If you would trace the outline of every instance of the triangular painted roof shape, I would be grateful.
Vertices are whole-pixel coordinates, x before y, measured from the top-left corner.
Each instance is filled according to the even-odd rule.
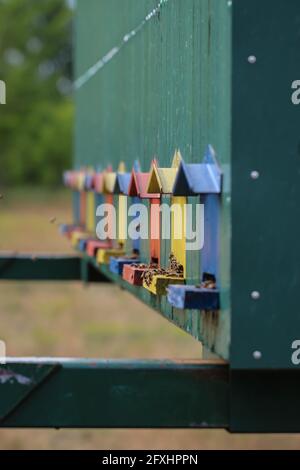
[[[178,168],[159,168],[157,169],[160,181],[161,188],[161,193],[164,194],[172,194],[174,184],[178,170]]]
[[[118,169],[118,173],[126,173],[126,166],[124,162],[122,160],[119,164]]]
[[[116,173],[111,171],[107,171],[105,172],[104,172],[103,191],[105,193],[109,194],[113,194],[114,190],[115,183],[116,179]]]
[[[189,196],[194,195],[194,194],[191,189],[190,184],[190,179],[188,175],[187,168],[187,164],[186,164],[182,161],[179,168],[175,181],[173,189],[173,194],[176,196]]]
[[[151,194],[156,193],[162,193],[162,186],[160,178],[156,164],[152,164],[151,170],[150,170],[148,183],[147,187],[147,191]]]
[[[133,166],[133,170],[134,168],[135,172],[141,172],[141,168],[140,165],[139,160],[135,160]]]
[[[129,173],[118,173],[116,177],[116,179],[114,189],[114,194],[119,194],[128,195],[129,186],[131,178],[131,174]]]
[[[183,160],[181,163],[175,181],[173,189],[173,194],[176,196],[195,196],[201,194],[217,194],[221,193],[222,181],[222,173],[215,155],[214,149],[209,145],[207,148],[203,162],[198,164],[186,164]]]
[[[149,173],[136,172],[133,168],[131,175],[130,183],[128,192],[129,196],[136,197],[138,197],[142,199],[148,199],[159,198],[161,194],[149,194],[147,191],[147,186],[149,177]]]
[[[174,156],[172,162],[172,168],[176,168],[178,169],[182,160],[181,152],[178,148],[177,150],[175,150]]]
[[[147,190],[149,193],[172,194],[174,184],[178,170],[178,168],[182,160],[182,158],[179,150],[176,150],[173,159],[171,168],[159,168],[155,162],[152,165],[149,178]]]
[[[137,185],[136,175],[136,171],[133,169],[131,173],[130,183],[129,184],[128,195],[132,197],[138,197],[139,195],[139,189]]]

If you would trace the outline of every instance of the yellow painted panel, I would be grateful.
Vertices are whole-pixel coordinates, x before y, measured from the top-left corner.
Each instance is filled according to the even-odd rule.
[[[180,285],[185,283],[185,282],[184,278],[165,276],[167,275],[155,275],[157,276],[153,276],[151,284],[149,286],[144,280],[143,285],[143,287],[150,292],[155,295],[158,295],[163,296],[167,295],[167,289],[169,285],[180,284]]]
[[[158,168],[158,173],[162,189],[162,193],[165,194],[172,194],[175,180],[177,172],[177,168]]]
[[[178,149],[179,150],[175,150],[175,151],[172,163],[172,168],[179,168],[180,164],[182,160],[182,158],[180,150]]]
[[[79,172],[77,176],[77,189],[80,191],[84,190],[85,174],[84,172]]]
[[[164,194],[172,194],[175,180],[178,169],[181,159],[180,153],[176,153],[173,160],[172,167],[168,168],[160,168],[153,164],[151,170],[148,182],[148,186],[147,191],[150,194],[155,194],[159,193]]]
[[[121,195],[119,197],[119,201],[118,222],[118,240],[120,244],[124,245],[127,237],[127,196]]]
[[[160,194],[162,191],[162,187],[158,173],[158,171],[156,165],[152,165],[152,166],[148,182],[147,193],[152,194]]]
[[[104,192],[112,194],[113,193],[116,180],[116,173],[111,172],[107,172],[104,176]]]
[[[112,257],[121,257],[125,255],[125,251],[121,249],[99,249],[97,253],[97,262],[100,264],[109,264],[111,256]]]
[[[71,245],[75,248],[79,242],[79,241],[84,239],[88,239],[90,235],[84,232],[78,231],[80,232],[74,231],[71,236]]]
[[[87,192],[86,201],[86,226],[87,230],[94,233],[95,231],[95,213],[96,209],[95,204],[95,194],[92,190]]]
[[[125,161],[124,163],[123,161],[119,163],[118,169],[118,173],[125,173],[126,171],[126,166]]]
[[[185,206],[187,203],[187,197],[172,197],[171,202],[174,206],[171,217],[171,250],[174,255],[179,263],[183,265],[184,271],[184,275],[186,275],[186,215]]]

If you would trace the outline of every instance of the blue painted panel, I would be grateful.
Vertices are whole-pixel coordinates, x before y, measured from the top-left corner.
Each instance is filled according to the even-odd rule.
[[[201,196],[201,201],[204,205],[205,216],[204,225],[204,245],[201,254],[201,270],[202,278],[205,273],[215,276],[218,287],[219,285],[219,273],[220,245],[220,209],[221,203],[219,195],[210,194]]]
[[[122,275],[123,271],[123,267],[126,265],[132,265],[130,264],[140,263],[140,260],[138,259],[131,260],[124,258],[119,258],[111,257],[109,267],[111,272],[115,274]]]
[[[191,166],[186,164],[182,161],[179,167],[176,177],[173,189],[173,195],[178,196],[195,196],[195,194],[193,190],[192,189],[192,182],[186,167]],[[200,167],[200,164],[194,164],[194,172],[198,171],[198,167]]]
[[[90,190],[93,189],[94,179],[94,175],[88,174],[85,175],[84,187],[86,190]]]
[[[73,211],[73,220],[75,224],[80,224],[80,192],[78,191],[73,191],[72,195]]]
[[[70,187],[70,171],[64,171],[63,174],[63,182],[65,187]]]
[[[141,172],[141,167],[139,161],[140,160],[135,160],[133,166],[133,170],[136,172]]]
[[[116,181],[114,191],[115,194],[119,194],[128,195],[129,190],[129,186],[131,177],[131,173],[118,173],[116,179]]]
[[[174,185],[173,192],[174,196],[195,196],[201,194],[221,194],[222,178],[222,173],[216,158],[212,147],[208,146],[202,163],[196,164],[187,164],[183,161],[181,162]]]
[[[69,229],[69,225],[65,224],[62,224],[59,226],[59,230],[60,234],[64,235],[64,234],[68,233]]]
[[[200,194],[220,194],[221,190],[221,176],[215,178],[215,171],[213,165],[201,163],[199,164],[187,164],[182,161],[174,184],[173,193],[176,196],[196,196]]]
[[[217,159],[215,152],[212,146],[208,145],[204,156],[203,163],[207,165],[209,170],[211,179],[214,180],[214,184],[215,186],[218,190],[213,192],[218,193],[220,193],[222,188],[222,171]]]
[[[170,285],[168,288],[168,302],[175,308],[181,309],[202,310],[218,310],[220,307],[220,298],[218,290],[205,289],[199,288],[192,286]]]
[[[110,256],[109,268],[112,273],[116,274],[120,274],[119,271],[119,264],[118,262],[119,258],[111,257]]]
[[[79,239],[78,247],[79,251],[80,251],[84,252],[86,249],[88,240],[86,239],[81,239],[80,241]]]

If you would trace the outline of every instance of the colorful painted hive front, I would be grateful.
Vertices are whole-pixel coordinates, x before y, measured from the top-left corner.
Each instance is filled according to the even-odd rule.
[[[219,254],[214,254],[218,259],[218,277],[221,307],[214,333],[214,350],[224,357],[228,357],[230,310],[228,299],[230,283],[230,186],[228,170],[230,162],[230,117],[231,95],[223,90],[230,90],[231,70],[231,33],[228,1],[212,0],[209,4],[203,0],[177,0],[158,2],[158,8],[152,16],[153,4],[150,0],[135,1],[123,0],[121,11],[119,0],[102,1],[96,0],[78,0],[76,22],[76,99],[75,167],[97,169],[112,167],[112,174],[95,178],[95,187],[102,185],[104,196],[116,204],[118,200],[121,211],[119,222],[122,228],[122,209],[125,199],[117,199],[122,192],[123,180],[117,177],[119,163],[123,160],[129,173],[136,158],[140,163],[140,177],[133,180],[140,189],[130,196],[142,198],[143,205],[152,213],[163,203],[177,203],[182,210],[185,204],[191,204],[194,215],[199,198],[193,191],[173,194],[173,185],[178,169],[172,167],[172,157],[175,149],[179,149],[186,165],[201,163],[208,145],[212,145],[224,174],[223,192],[218,197],[220,214],[218,232]],[[139,263],[146,266],[153,261],[163,268],[168,268],[170,255],[174,255],[183,269],[183,279],[187,286],[199,286],[203,281],[203,264],[208,266],[206,270],[212,270],[215,263],[213,257],[206,262],[200,251],[189,251],[185,238],[175,238],[179,218],[186,224],[185,216],[174,214],[171,223],[172,236],[168,239],[162,239],[161,219],[150,214],[150,223],[157,226],[160,235],[157,240],[139,240]],[[169,302],[167,296],[155,295],[140,286],[137,294],[140,298],[199,339],[203,339],[208,326],[201,312],[186,311],[183,318]],[[150,198],[147,184],[153,158],[158,162],[154,177],[159,184],[155,198]],[[122,276],[141,282],[139,275],[145,268],[124,267]],[[119,242],[124,239],[124,230],[119,233]],[[92,201],[87,205],[83,202],[82,207],[91,209]],[[119,194],[112,194],[117,183]],[[83,210],[80,222],[86,218]],[[136,35],[136,25],[141,25]],[[115,18],[110,23],[106,18]],[[129,253],[126,245],[125,256]]]

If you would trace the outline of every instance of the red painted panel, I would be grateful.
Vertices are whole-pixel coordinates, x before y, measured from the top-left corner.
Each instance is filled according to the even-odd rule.
[[[136,172],[133,169],[131,176],[131,178],[129,186],[129,190],[128,192],[130,197],[139,197],[142,199],[152,199],[158,198],[161,196],[158,194],[151,194],[147,192],[148,181],[149,179],[150,173],[146,173]]]
[[[123,279],[127,281],[129,283],[133,285],[142,286],[143,284],[142,276],[146,269],[135,267],[131,265],[124,265],[123,270]]]
[[[109,240],[108,242],[97,240],[89,240],[87,243],[86,251],[89,256],[93,257],[97,255],[97,251],[100,249],[108,249],[112,248],[112,244]]]

